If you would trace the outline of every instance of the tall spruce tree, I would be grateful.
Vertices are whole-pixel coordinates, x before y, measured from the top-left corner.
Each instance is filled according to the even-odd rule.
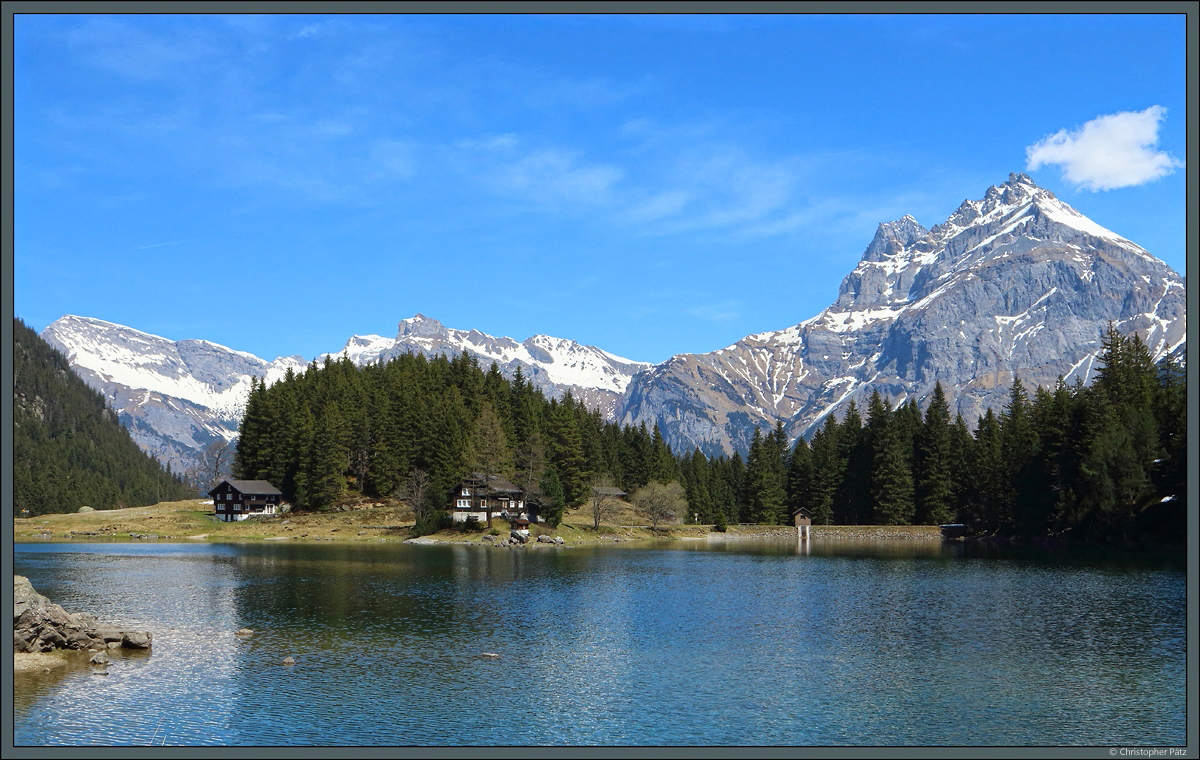
[[[838,434],[838,443],[840,462],[840,476],[835,498],[834,520],[839,523],[856,525],[872,520],[873,505],[870,487],[874,458],[873,431],[863,425],[856,403],[852,400],[849,404]]]
[[[785,484],[786,474],[783,465],[780,438],[773,433],[763,436],[760,429],[755,428],[746,465],[746,487],[749,504],[749,521],[762,524],[779,524],[783,521],[785,509],[784,502],[786,497]]]
[[[831,521],[849,524],[848,517],[844,512],[840,516],[834,509],[834,496],[842,481],[846,471],[846,460],[843,458],[839,426],[835,417],[830,413],[823,426],[813,435],[811,446],[811,476],[807,490],[807,501],[816,521],[817,516],[828,516]]]
[[[915,496],[916,505],[915,522],[919,524],[945,524],[953,521],[956,515],[954,499],[953,462],[949,406],[939,380],[935,385],[916,443],[916,463]]]
[[[914,513],[913,492],[910,451],[901,419],[893,421],[891,412],[876,392],[872,397],[868,423],[871,439],[873,456],[870,474],[870,487],[873,520],[876,524],[891,525],[911,524]]]
[[[556,404],[552,401],[547,446],[549,460],[557,475],[563,489],[566,506],[573,507],[581,505],[588,495],[591,475],[588,470],[574,411],[573,396],[568,392],[561,403]]]

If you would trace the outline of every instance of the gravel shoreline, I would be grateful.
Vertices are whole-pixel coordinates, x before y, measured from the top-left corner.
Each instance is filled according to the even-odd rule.
[[[14,652],[14,672],[28,672],[43,671],[66,665],[68,661],[64,658],[53,654],[41,653],[18,653]]]

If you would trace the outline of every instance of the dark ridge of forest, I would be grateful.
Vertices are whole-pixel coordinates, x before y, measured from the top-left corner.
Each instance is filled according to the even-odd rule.
[[[13,479],[14,513],[16,517],[77,511],[82,505],[105,510],[194,497],[194,490],[140,449],[98,392],[91,389],[72,371],[67,358],[44,341],[18,318],[14,318]]]

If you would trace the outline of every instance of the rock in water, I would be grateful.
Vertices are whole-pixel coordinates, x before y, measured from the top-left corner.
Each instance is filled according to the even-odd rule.
[[[35,591],[26,577],[14,575],[14,652],[43,652],[62,648],[79,650],[118,646],[145,649],[151,646],[152,635],[148,632],[121,631],[110,626],[101,626],[92,615],[85,613],[70,614]]]
[[[145,649],[150,648],[152,636],[149,632],[126,632],[122,639],[122,643],[123,647],[128,648]]]
[[[286,656],[282,661],[282,665],[288,666],[295,665],[296,661],[292,656]]]

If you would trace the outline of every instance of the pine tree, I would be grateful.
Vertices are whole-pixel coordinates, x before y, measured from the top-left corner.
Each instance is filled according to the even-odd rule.
[[[891,420],[892,415],[876,391],[872,398],[868,427],[871,436],[872,452],[872,464],[870,474],[870,490],[873,520],[876,524],[891,525],[910,524],[914,515],[913,488],[909,449],[905,440],[902,422]]]
[[[474,424],[470,442],[469,456],[472,469],[479,472],[485,476],[486,482],[490,483],[493,476],[512,478],[514,474],[513,456],[501,422],[490,401],[484,400],[479,404],[479,412]]]
[[[674,458],[661,433],[659,426],[655,422],[651,443],[651,452],[650,475],[651,479],[663,483],[668,483],[678,478],[678,468]]]
[[[975,432],[975,440],[969,469],[972,475],[969,504],[965,521],[976,532],[995,531],[1011,525],[1011,515],[1007,513],[1008,503],[1005,494],[1008,488],[1008,472],[1003,453],[1000,423],[990,408],[980,419]]]
[[[548,458],[562,485],[566,505],[572,507],[580,505],[588,497],[590,474],[586,468],[586,459],[583,452],[582,443],[573,410],[573,399],[569,391],[561,404],[551,404],[550,421],[547,444]]]
[[[833,510],[834,496],[841,484],[846,471],[846,460],[843,458],[839,426],[835,417],[830,413],[823,426],[813,435],[811,446],[811,472],[806,499],[813,514],[813,519],[816,523],[818,518],[846,524],[858,524],[853,516],[848,516],[844,513],[840,515]]]
[[[329,404],[322,410],[316,420],[311,446],[308,453],[308,487],[306,507],[310,509],[322,510],[330,507],[346,488],[345,474],[349,464],[346,436],[345,420],[337,404]]]
[[[812,451],[802,435],[797,439],[790,455],[787,477],[786,500],[789,514],[794,514],[798,509],[805,508],[812,512],[812,506],[809,502],[810,483],[812,478]],[[819,518],[814,512],[813,517],[814,524],[828,524],[832,518],[832,512],[822,514]]]
[[[849,404],[838,434],[838,448],[840,460],[839,477],[835,499],[834,521],[843,524],[858,524],[872,519],[873,505],[870,488],[871,474],[874,464],[873,430],[863,426],[856,403],[852,400]],[[882,404],[876,391],[872,399]]]
[[[566,507],[566,500],[562,484],[554,468],[548,467],[543,472],[539,483],[540,509],[542,519],[553,527],[557,527],[560,523]]]
[[[783,521],[785,506],[785,474],[782,463],[779,439],[774,433],[763,436],[760,429],[755,428],[748,456],[746,470],[746,487],[750,510],[749,515],[750,521],[762,524],[778,524]]]
[[[937,382],[917,438],[916,475],[915,484],[916,510],[915,523],[920,524],[943,524],[952,522],[956,516],[952,467],[951,435],[949,406],[940,382]]]

